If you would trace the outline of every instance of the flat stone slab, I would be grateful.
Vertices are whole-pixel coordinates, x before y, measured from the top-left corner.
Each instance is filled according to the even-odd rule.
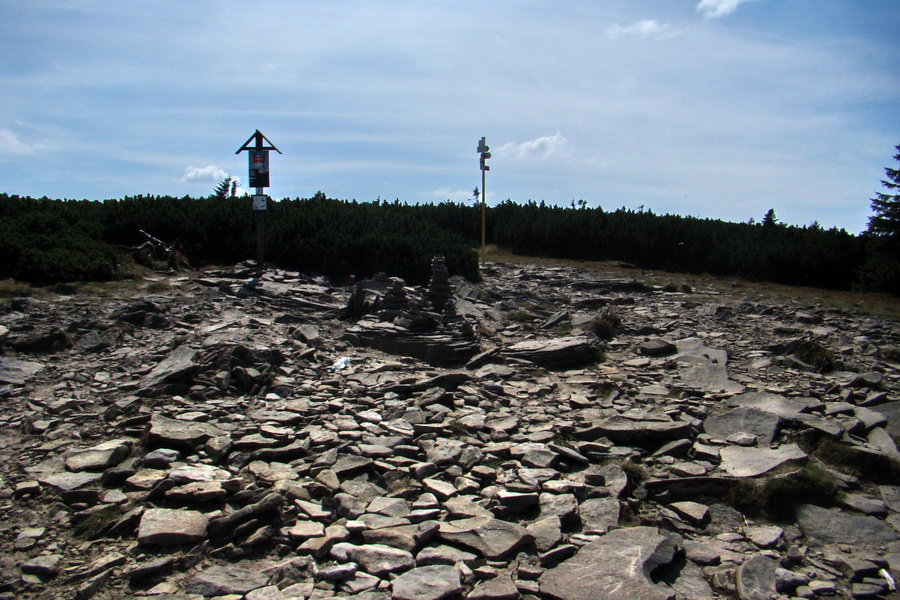
[[[420,333],[411,331],[388,322],[372,321],[366,319],[347,329],[343,338],[355,345],[374,348],[390,354],[417,358],[435,366],[463,365],[481,349],[476,340],[459,338],[443,333]]]
[[[16,385],[22,385],[41,370],[44,365],[40,363],[32,361],[25,361],[9,358],[0,357],[0,383],[4,383]]]
[[[729,406],[749,408],[758,410],[775,415],[783,419],[794,419],[803,414],[822,404],[820,401],[810,398],[790,398],[777,394],[766,392],[748,392],[731,397],[726,401]]]
[[[382,544],[368,544],[360,546],[345,543],[336,545],[331,551],[332,555],[338,558],[344,562],[348,559],[359,564],[363,571],[371,575],[383,577],[391,573],[405,571],[415,566],[415,560],[410,552]]]
[[[787,444],[776,449],[733,446],[728,446],[721,449],[720,454],[721,461],[719,468],[723,470],[728,474],[735,477],[754,477],[767,472],[789,462],[806,460],[807,456],[796,444]]]
[[[196,511],[172,509],[147,509],[142,515],[138,531],[138,541],[142,544],[149,544],[163,546],[170,546],[196,542],[206,537],[208,518],[202,513]]]
[[[582,501],[578,507],[578,512],[582,525],[584,531],[591,532],[606,533],[610,528],[618,523],[620,512],[620,506],[618,500],[613,497],[601,497],[599,498],[590,498]]]
[[[749,433],[755,436],[760,446],[770,446],[778,430],[780,420],[777,415],[751,408],[739,407],[722,414],[709,417],[703,423],[704,430],[712,436],[721,439],[727,439],[733,434],[742,432]]]
[[[858,516],[849,514],[836,509],[830,509],[812,505],[803,505],[797,509],[797,522],[811,545],[834,543],[853,545],[877,545],[895,541],[900,539],[900,534],[885,522],[875,517],[869,516]]]
[[[637,351],[646,356],[664,356],[674,354],[677,352],[677,346],[670,341],[659,337],[653,337],[640,344]]]
[[[268,584],[268,576],[264,575],[261,568],[247,561],[246,563],[225,565],[226,566],[213,566],[200,573],[190,580],[185,587],[185,592],[189,594],[197,594],[207,597],[233,595],[241,596]]]
[[[578,430],[574,433],[575,437],[585,440],[594,440],[604,437],[615,443],[640,445],[647,444],[660,444],[678,439],[682,439],[690,436],[692,429],[692,425],[685,421],[659,421],[648,419],[642,420],[632,419],[622,416],[615,416],[595,422],[588,428]]]
[[[430,565],[413,569],[396,578],[392,583],[392,600],[441,600],[455,596],[464,589],[460,583],[460,573],[455,567],[446,565]]]
[[[71,491],[88,486],[99,481],[103,477],[101,473],[80,472],[76,473],[60,472],[38,477],[38,481],[42,484],[51,486],[61,491]]]
[[[149,431],[149,443],[153,445],[171,448],[182,448],[187,447],[192,448],[213,437],[225,434],[223,430],[210,423],[188,421],[173,419],[159,415],[152,415]]]
[[[596,361],[599,357],[600,342],[596,337],[580,336],[570,336],[566,337],[544,340],[532,340],[516,343],[505,349],[502,353],[508,357],[522,359],[547,368],[556,369],[581,366]]]
[[[681,381],[688,387],[707,392],[722,392],[736,394],[744,391],[744,386],[728,378],[726,364],[709,363],[685,368],[681,373]]]
[[[676,545],[672,540],[661,535],[655,527],[635,527],[615,530],[584,546],[571,558],[544,573],[539,580],[542,596],[556,600],[663,600],[672,600],[676,595],[671,588],[651,582],[651,573],[658,567],[672,562],[676,552]]]
[[[182,345],[177,348],[146,375],[141,383],[142,387],[153,387],[163,383],[185,377],[195,371],[199,366],[196,361],[198,351],[186,345]]]
[[[675,359],[686,356],[703,358],[711,362],[723,365],[727,364],[728,358],[728,353],[724,350],[710,348],[704,345],[703,340],[695,337],[681,339],[675,342],[678,354]]]
[[[104,470],[121,462],[129,455],[131,445],[129,441],[117,439],[102,443],[86,449],[77,451],[66,459],[66,468],[73,472],[86,471],[95,471]]]
[[[439,537],[449,543],[461,545],[479,552],[488,559],[497,559],[509,553],[523,543],[531,539],[525,528],[517,524],[504,521],[490,517],[474,517],[472,518],[441,522],[439,529]]]

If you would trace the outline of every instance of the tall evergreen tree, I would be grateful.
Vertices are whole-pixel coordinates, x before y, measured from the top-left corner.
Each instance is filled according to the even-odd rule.
[[[869,219],[869,225],[866,234],[868,238],[866,261],[859,271],[860,279],[865,287],[888,292],[900,296],[900,169],[886,167],[885,171],[887,178],[881,182],[887,192],[877,192],[870,202],[874,213]],[[900,163],[900,145],[895,147],[898,152],[893,158]]]
[[[881,182],[883,187],[891,193],[876,192],[875,197],[871,199],[871,207],[875,214],[869,218],[868,231],[875,235],[883,235],[896,236],[900,235],[900,169],[887,167],[885,171],[887,178]],[[900,144],[895,147],[898,152],[893,158],[900,163]]]
[[[228,176],[217,185],[213,193],[213,197],[223,200],[236,195],[236,180],[230,176]]]

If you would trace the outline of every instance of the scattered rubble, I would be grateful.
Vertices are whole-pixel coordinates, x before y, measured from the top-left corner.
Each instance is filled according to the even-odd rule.
[[[443,259],[435,257],[430,285],[419,289],[384,274],[351,287],[333,287],[326,280],[270,268],[260,276],[249,264],[191,277],[172,277],[148,296],[99,298],[71,295],[49,302],[17,297],[0,305],[0,599],[307,600],[342,597],[370,600],[638,599],[895,598],[900,568],[900,379],[898,323],[847,310],[753,302],[698,288],[649,286],[568,268],[486,264],[481,285],[448,276]]]

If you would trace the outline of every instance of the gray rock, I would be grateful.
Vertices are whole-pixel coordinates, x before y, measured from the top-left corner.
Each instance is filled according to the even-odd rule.
[[[756,555],[741,564],[737,571],[736,579],[737,589],[741,600],[768,600],[777,595],[776,584],[776,571],[779,567],[778,562],[765,555]]]
[[[447,545],[438,545],[438,546],[423,548],[416,556],[416,562],[417,566],[435,565],[453,565],[459,562],[464,563],[472,563],[479,560],[478,555]]]
[[[40,555],[22,563],[21,568],[23,573],[34,575],[41,577],[48,578],[55,577],[59,570],[59,566],[63,556],[56,554],[47,554],[45,555]]]
[[[223,430],[211,423],[173,419],[156,414],[151,418],[147,441],[152,445],[170,448],[182,448],[191,449],[214,437],[224,434]]]
[[[782,538],[784,534],[784,530],[780,527],[772,525],[760,525],[745,528],[744,532],[747,538],[757,546],[761,548],[770,548],[776,546]]]
[[[673,510],[681,517],[685,519],[692,524],[700,526],[707,523],[709,519],[709,507],[703,504],[691,501],[682,501],[669,504],[669,508]]]
[[[514,583],[508,574],[500,574],[500,575],[479,583],[466,596],[466,600],[516,600],[522,596]]]
[[[725,413],[707,418],[703,423],[704,431],[716,438],[724,439],[738,433],[749,433],[757,437],[760,446],[770,446],[778,430],[780,419],[776,415],[751,408],[737,407]]]
[[[721,461],[720,468],[730,475],[736,477],[756,477],[786,463],[806,460],[807,456],[796,444],[788,444],[775,449],[732,446],[722,448],[720,452]]]
[[[473,517],[473,518],[441,522],[438,534],[441,539],[449,543],[461,545],[474,550],[489,559],[498,559],[506,555],[531,539],[524,527],[516,524],[489,517]]]
[[[748,392],[731,397],[726,401],[729,406],[741,407],[763,411],[777,416],[783,419],[793,419],[802,413],[806,413],[823,403],[811,398],[786,397],[781,395],[767,392]]]
[[[4,357],[0,357],[0,383],[6,383],[16,385],[23,385],[43,369],[44,365],[40,363],[32,361],[25,361]]]
[[[462,365],[479,352],[480,348],[476,340],[457,337],[450,334],[413,332],[408,329],[389,322],[383,322],[366,319],[348,328],[342,338],[357,346],[370,347],[391,354],[416,358],[435,366],[443,366]]]
[[[639,445],[657,445],[689,436],[692,430],[692,426],[689,422],[671,420],[667,421],[644,419],[639,420],[620,416],[615,416],[596,422],[586,429],[575,430],[574,435],[578,438],[584,440],[595,440],[604,437],[616,443]]]
[[[879,388],[883,380],[883,376],[882,373],[876,372],[872,372],[868,373],[857,375],[847,383],[847,387]]]
[[[264,587],[268,584],[268,576],[262,573],[259,565],[247,561],[246,563],[226,565],[218,565],[210,567],[190,579],[185,586],[185,592],[192,594],[198,594],[204,597],[223,596],[231,594],[244,595],[256,589]]]
[[[728,356],[725,350],[709,348],[704,344],[702,339],[695,337],[681,339],[676,341],[676,345],[678,353],[676,360],[679,360],[684,357],[696,357],[710,362],[725,365],[728,361]]]
[[[594,336],[574,336],[545,340],[533,340],[516,343],[506,348],[503,352],[507,357],[529,361],[543,367],[551,369],[560,369],[581,366],[596,361],[600,355],[600,340]]]
[[[71,472],[104,470],[120,463],[128,456],[131,446],[130,441],[117,439],[101,443],[87,449],[79,450],[67,457],[66,466]]]
[[[460,573],[455,567],[443,565],[431,565],[415,568],[397,577],[392,583],[392,600],[441,600],[452,597],[461,592],[463,588],[460,582]]]
[[[672,342],[659,337],[653,337],[640,344],[638,350],[642,355],[655,357],[658,356],[664,356],[674,354],[677,352],[677,346]]]
[[[157,386],[163,383],[190,376],[198,368],[197,357],[198,351],[185,344],[177,348],[144,377],[141,383],[141,387],[148,388]]]
[[[564,527],[568,527],[578,521],[578,504],[574,494],[558,494],[542,493],[539,497],[540,511],[541,517],[557,516]]]
[[[557,600],[595,600],[601,598],[605,600],[672,600],[676,594],[665,585],[654,583],[650,575],[660,566],[669,564],[675,558],[676,546],[670,538],[661,535],[654,527],[636,527],[615,530],[584,546],[571,558],[544,573],[539,579],[541,592],[544,596]]]
[[[688,367],[681,372],[681,379],[684,385],[705,392],[723,392],[731,394],[744,392],[744,386],[729,379],[725,364],[709,363]]]
[[[64,492],[68,492],[80,489],[91,485],[100,481],[102,474],[100,473],[80,472],[76,473],[63,472],[61,473],[52,473],[48,475],[37,477],[38,481],[42,484],[50,486]]]
[[[377,576],[385,576],[390,573],[406,571],[415,565],[415,561],[411,553],[401,549],[379,544],[369,544],[361,546],[344,543],[333,546],[331,554],[341,561],[351,560],[359,564],[365,572]]]
[[[545,552],[556,546],[562,540],[562,530],[559,516],[553,516],[543,517],[529,524],[526,528],[527,533],[533,537],[535,546],[539,552]]]
[[[797,508],[797,522],[811,545],[819,545],[831,543],[837,543],[855,545],[877,545],[900,540],[900,534],[883,521],[875,517],[851,515],[836,509],[830,509],[808,504]]]
[[[620,508],[618,500],[614,497],[602,497],[598,498],[590,498],[583,501],[579,504],[578,510],[584,531],[589,532],[604,533],[618,523]]]
[[[205,514],[193,510],[164,509],[154,508],[145,510],[141,518],[138,533],[138,541],[142,544],[148,544],[162,546],[169,546],[192,543],[205,538],[208,519]]]
[[[885,428],[896,443],[900,440],[900,401],[888,402],[869,407],[886,417],[888,421]]]

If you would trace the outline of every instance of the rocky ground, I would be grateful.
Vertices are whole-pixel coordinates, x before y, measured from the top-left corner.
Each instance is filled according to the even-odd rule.
[[[387,277],[350,287],[271,268],[260,278],[244,267],[161,280],[144,294],[102,298],[74,295],[45,300],[18,297],[0,303],[0,598],[117,598],[267,600],[345,597],[364,599],[528,599],[895,598],[900,571],[900,354],[899,323],[848,311],[795,304],[759,303],[705,289],[651,286],[570,268],[487,264],[481,285],[445,278],[438,263],[429,289],[416,289]]]

